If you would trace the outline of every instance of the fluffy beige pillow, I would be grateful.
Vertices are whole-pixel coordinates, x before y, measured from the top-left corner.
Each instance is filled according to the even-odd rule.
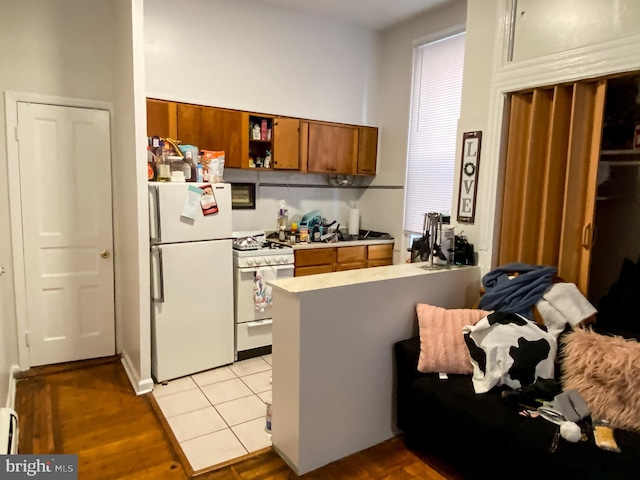
[[[594,418],[608,419],[614,428],[640,432],[640,343],[620,337],[604,336],[589,330],[577,329],[567,335],[563,341],[562,382],[564,389],[577,389],[585,400]]]
[[[473,368],[469,358],[469,354],[463,338],[462,328],[466,325],[473,325],[492,312],[476,309],[446,309],[426,304],[418,304],[416,308],[418,319],[420,339],[420,353],[418,363],[418,370],[425,373],[430,372],[439,372],[453,374],[473,374]]]

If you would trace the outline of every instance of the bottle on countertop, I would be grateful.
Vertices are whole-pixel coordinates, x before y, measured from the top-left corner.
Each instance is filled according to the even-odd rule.
[[[284,208],[280,208],[278,218],[278,229],[283,226],[285,230],[286,230],[288,223],[288,210]]]
[[[308,237],[308,227],[306,223],[301,223],[299,226],[299,243],[308,243],[309,238]]]
[[[319,242],[321,238],[321,236],[320,229],[318,225],[316,225],[313,228],[312,242]]]
[[[200,183],[201,183],[204,181],[203,172],[203,165],[199,163],[196,166],[196,181]]]
[[[278,240],[284,242],[286,239],[285,225],[280,225],[279,227]]]
[[[170,150],[166,148],[164,142],[160,140],[159,144],[162,154],[161,159],[157,166],[157,182],[171,182],[171,162],[169,158],[170,154]]]
[[[185,156],[183,170],[185,177],[186,182],[195,182],[197,174],[196,173],[196,167],[193,161],[192,155],[192,151],[186,151]]]

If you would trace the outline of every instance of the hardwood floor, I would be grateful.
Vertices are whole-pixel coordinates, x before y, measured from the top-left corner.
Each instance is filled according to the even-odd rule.
[[[20,453],[77,453],[79,457],[79,479],[190,479],[191,470],[184,468],[170,438],[153,408],[150,396],[135,396],[118,358],[113,358],[103,362],[88,362],[85,367],[76,363],[72,369],[32,370],[17,382],[16,408],[20,417]],[[401,439],[394,438],[305,475],[299,478],[272,449],[196,477],[203,480],[244,479],[259,480],[302,479],[306,480],[343,479],[413,479],[428,480],[461,478],[456,473],[432,459],[421,458],[405,448]]]

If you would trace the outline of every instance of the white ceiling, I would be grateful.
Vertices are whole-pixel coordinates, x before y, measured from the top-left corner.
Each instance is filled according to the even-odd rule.
[[[417,14],[453,0],[255,0],[283,7],[315,13],[339,19],[347,23],[355,24],[377,30],[381,30]]]

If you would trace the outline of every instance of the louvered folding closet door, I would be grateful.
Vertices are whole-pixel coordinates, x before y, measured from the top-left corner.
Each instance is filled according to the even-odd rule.
[[[606,81],[540,88],[512,95],[507,144],[503,206],[500,236],[499,264],[518,262],[558,266],[558,274],[567,281],[576,283],[583,293],[587,291],[590,254],[592,244],[596,181],[603,113]]]

